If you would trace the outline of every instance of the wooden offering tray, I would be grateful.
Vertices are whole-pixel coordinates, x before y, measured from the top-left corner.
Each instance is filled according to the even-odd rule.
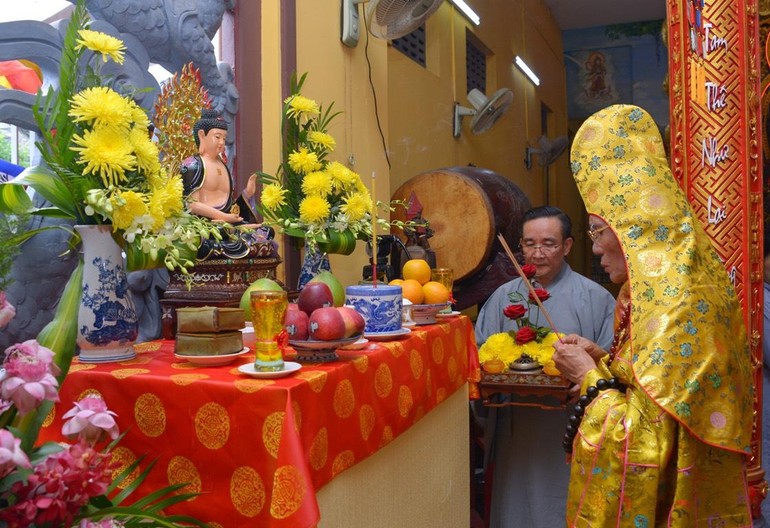
[[[479,386],[481,396],[485,405],[493,406],[508,405],[536,406],[545,407],[564,407],[567,401],[569,388],[571,384],[567,379],[561,376],[554,376],[546,374],[540,369],[533,371],[515,371],[509,369],[499,373],[491,373],[482,370]],[[506,394],[515,396],[510,401],[502,404],[492,402],[491,397],[496,394]],[[532,403],[533,399],[537,403]]]

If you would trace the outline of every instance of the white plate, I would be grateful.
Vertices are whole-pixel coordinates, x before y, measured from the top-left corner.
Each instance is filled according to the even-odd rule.
[[[268,372],[256,371],[254,362],[242,364],[237,369],[242,373],[255,378],[261,378],[265,379],[285,377],[286,376],[301,369],[301,364],[295,362],[285,361],[283,370],[277,371],[272,371]]]
[[[235,353],[223,355],[206,355],[200,356],[174,354],[175,358],[186,361],[201,366],[219,366],[231,363],[233,361],[238,357],[242,356],[250,351],[249,347],[245,347],[240,351]]]
[[[402,327],[401,329],[395,331],[387,332],[375,332],[365,333],[363,336],[372,341],[386,341],[396,339],[403,336],[408,334],[411,332],[410,328],[406,328]]]
[[[410,321],[408,322],[402,322],[402,327],[409,328],[416,326],[416,324],[414,321]]]
[[[290,345],[295,348],[317,350],[338,348],[346,345],[350,345],[361,339],[360,335],[338,340],[330,340],[326,341],[322,340],[289,340]]]
[[[461,315],[461,312],[457,311],[450,311],[452,312],[442,313],[437,313],[434,317],[441,318],[452,318]]]
[[[339,347],[340,349],[345,350],[359,350],[367,346],[369,342],[366,338],[360,336],[358,340],[350,344]]]

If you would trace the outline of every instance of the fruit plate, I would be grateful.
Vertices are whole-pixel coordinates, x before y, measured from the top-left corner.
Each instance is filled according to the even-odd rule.
[[[175,358],[189,362],[199,366],[219,366],[229,364],[237,358],[251,351],[248,347],[244,347],[241,351],[234,353],[222,355],[201,355],[197,356],[193,355],[186,355],[174,354]]]
[[[387,341],[394,340],[409,334],[411,331],[409,328],[403,327],[400,329],[395,331],[385,332],[375,332],[365,333],[364,337],[371,341]]]
[[[458,316],[461,315],[461,311],[453,311],[449,312],[441,312],[436,314],[436,318],[453,318]]]
[[[268,371],[270,372],[257,371],[254,363],[246,363],[238,367],[239,372],[252,377],[267,379],[284,377],[301,369],[301,365],[295,362],[285,361],[283,369],[278,371]]]
[[[438,304],[414,304],[411,306],[412,320],[418,325],[432,324],[436,323],[436,317],[439,312],[450,306],[449,303],[440,303]]]
[[[361,335],[351,337],[338,340],[315,340],[311,339],[307,340],[289,340],[289,344],[296,349],[314,350],[335,349],[346,345],[350,345],[361,339]]]

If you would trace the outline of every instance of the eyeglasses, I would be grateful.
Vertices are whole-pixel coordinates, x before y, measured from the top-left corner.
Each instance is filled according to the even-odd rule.
[[[538,249],[544,254],[551,254],[557,251],[561,246],[560,244],[556,244],[548,243],[540,245],[537,245],[531,242],[520,241],[520,247],[524,253],[533,253]]]
[[[592,241],[596,242],[598,240],[599,236],[602,232],[610,227],[609,225],[601,226],[603,227],[598,227],[592,224],[591,223],[587,232]]]

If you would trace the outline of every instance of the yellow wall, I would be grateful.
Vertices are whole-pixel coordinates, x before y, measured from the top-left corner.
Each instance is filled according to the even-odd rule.
[[[334,100],[336,108],[344,112],[329,130],[338,142],[334,159],[347,163],[370,184],[372,171],[376,172],[377,199],[386,201],[402,183],[421,172],[442,167],[472,164],[498,172],[518,184],[535,205],[543,204],[547,195],[551,204],[564,208],[577,222],[581,214],[580,201],[568,170],[567,153],[546,171],[536,163],[528,172],[523,162],[526,145],[535,145],[541,133],[540,114],[541,101],[554,112],[549,120],[549,137],[567,134],[565,74],[560,32],[542,0],[469,0],[481,17],[481,25],[475,28],[448,1],[426,22],[428,67],[422,68],[382,40],[366,34],[362,25],[360,43],[351,49],[340,42],[340,0],[296,0],[297,70],[308,74],[303,94],[326,106]],[[474,136],[470,131],[471,117],[464,118],[461,138],[451,136],[454,102],[471,107],[465,95],[465,33],[469,28],[492,52],[487,64],[487,95],[504,86],[513,90],[514,98],[510,109],[489,132]],[[262,85],[263,170],[270,171],[279,163],[278,135],[280,115],[280,59],[279,1],[262,1]],[[360,280],[362,267],[368,262],[362,241],[351,257],[332,257],[332,269],[345,285]],[[516,53],[524,57],[541,78],[541,87],[535,87],[512,63]],[[392,167],[389,171],[375,117],[374,98],[368,79],[367,52],[380,120]],[[570,259],[579,264],[583,258],[579,252]],[[358,8],[363,22],[364,4]],[[546,178],[550,184],[546,194]]]

